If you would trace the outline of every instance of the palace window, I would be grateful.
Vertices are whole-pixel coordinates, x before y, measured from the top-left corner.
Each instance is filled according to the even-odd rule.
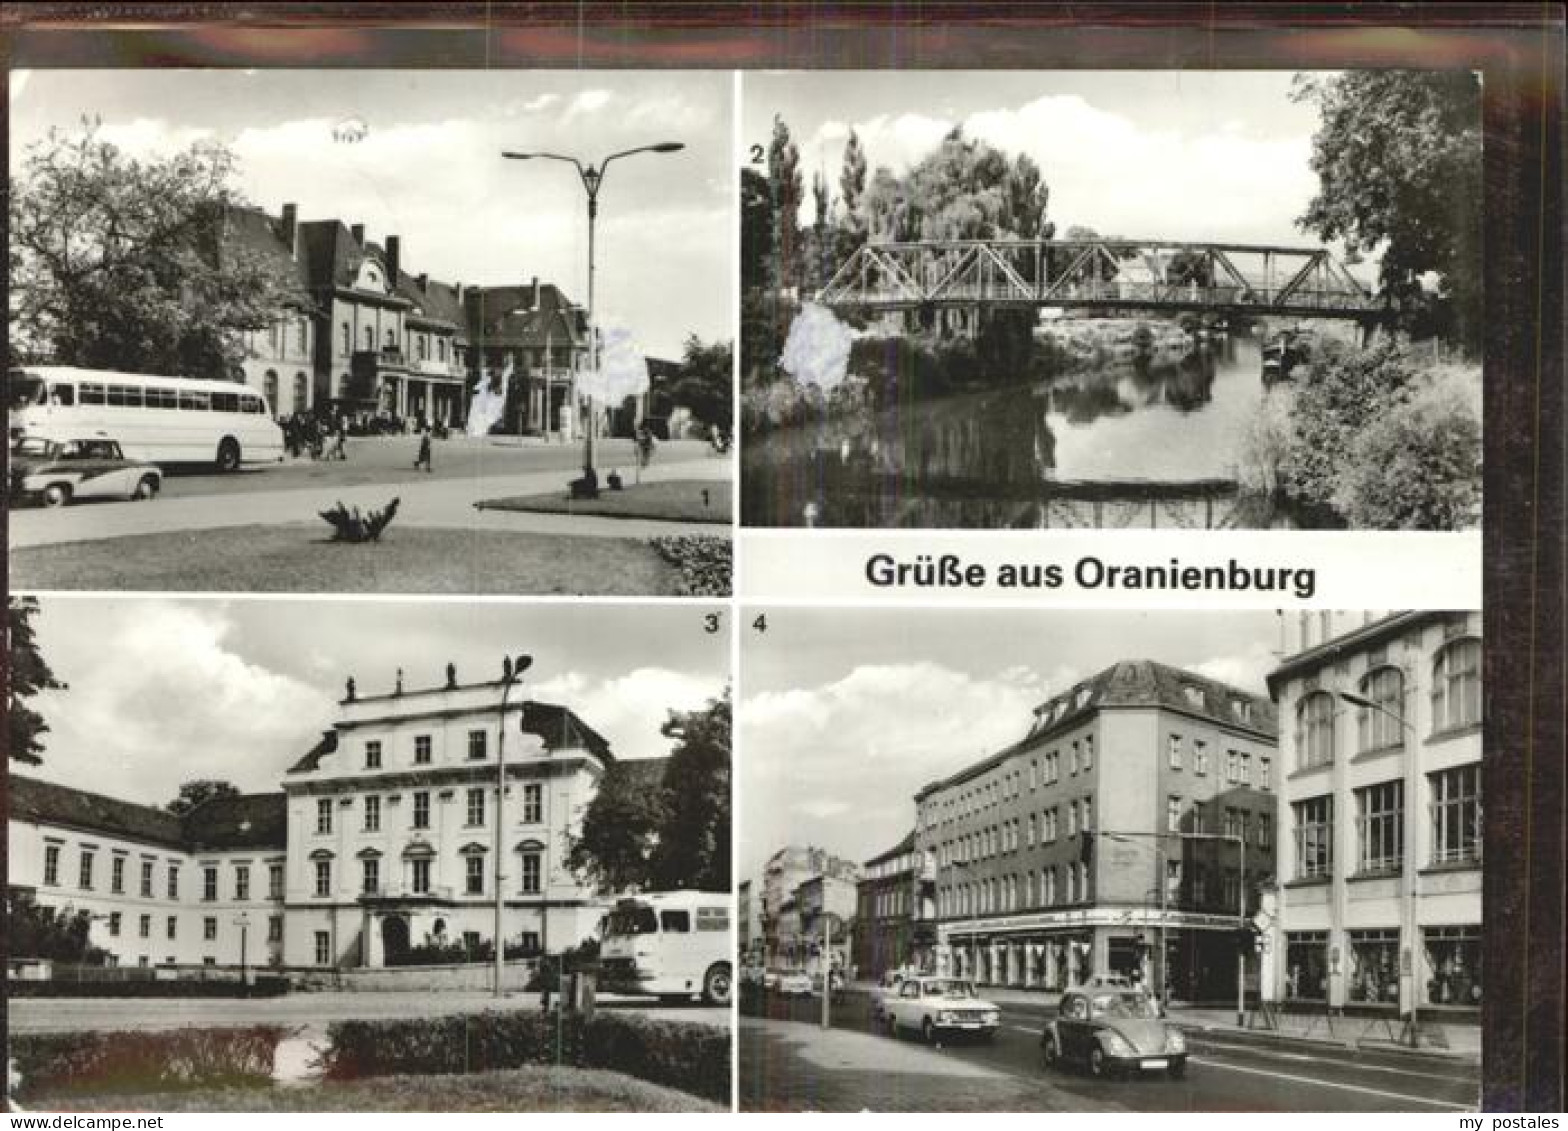
[[[269,880],[269,899],[274,901],[281,900],[283,896],[284,873],[283,864],[270,864],[268,868]]]
[[[203,918],[203,941],[216,941],[218,933],[218,921],[216,917],[212,916],[208,916]]]
[[[412,826],[415,829],[428,829],[430,825],[430,795],[428,791],[416,791],[413,795]]]
[[[1205,776],[1208,772],[1208,762],[1209,756],[1206,742],[1195,738],[1193,742],[1193,773]]]
[[[542,822],[542,801],[543,797],[542,784],[528,784],[523,787],[523,803],[522,822],[530,824]]]
[[[121,932],[121,912],[112,912],[109,916],[108,927],[110,937],[119,937]]]
[[[380,887],[380,859],[376,857],[366,857],[361,860],[362,870],[362,892],[366,894],[377,894]]]
[[[1397,871],[1402,863],[1403,814],[1403,783],[1398,780],[1355,790],[1358,817],[1358,872],[1369,873]]]
[[[235,878],[235,901],[248,901],[250,897],[250,869],[248,865],[236,865]]]
[[[485,822],[485,796],[486,790],[482,787],[472,787],[467,790],[466,797],[466,825],[470,827],[482,826]]]
[[[411,869],[411,887],[413,892],[417,894],[428,894],[430,890],[431,868],[431,860],[427,858],[417,858],[410,861]]]
[[[141,861],[140,893],[143,898],[153,898],[154,861],[150,860]]]
[[[138,932],[141,939],[150,938],[152,915],[143,913],[139,917]]]
[[[174,915],[169,915],[166,919],[166,938],[173,941],[177,936],[177,929],[178,917]]]
[[[379,769],[382,765],[382,743],[378,740],[370,740],[365,743],[365,769]]]
[[[1170,769],[1179,770],[1183,769],[1182,737],[1178,734],[1171,734],[1168,739],[1168,765]]]
[[[523,894],[538,894],[541,889],[541,853],[535,852],[524,852],[521,856],[521,890]]]
[[[214,864],[203,867],[203,894],[202,898],[204,902],[215,902],[218,897],[218,868]]]
[[[1447,643],[1434,660],[1432,702],[1434,731],[1443,731],[1479,723],[1481,719],[1481,646],[1478,640],[1467,638]]]
[[[482,895],[484,890],[484,857],[476,853],[465,857],[465,890],[467,895]]]
[[[487,732],[483,730],[469,730],[468,735],[468,760],[483,760],[487,754]]]
[[[1177,795],[1171,795],[1167,797],[1166,818],[1167,831],[1174,832],[1180,831],[1181,823],[1181,810],[1182,798]]]
[[[1268,791],[1272,789],[1272,757],[1265,755],[1259,755],[1259,774],[1258,787],[1262,790]]]
[[[125,857],[121,855],[115,855],[111,861],[111,893],[116,894],[123,894],[124,890],[125,868]]]
[[[1431,800],[1432,863],[1449,863],[1475,861],[1481,859],[1481,826],[1482,820],[1481,765],[1473,764],[1428,775]]]
[[[328,966],[331,961],[331,950],[330,935],[328,931],[315,931],[314,936],[314,952],[315,964],[319,966]]]
[[[329,798],[322,798],[317,800],[317,808],[316,833],[320,835],[331,834],[333,827],[333,801]]]
[[[423,765],[430,764],[432,757],[432,740],[430,735],[417,735],[414,741],[414,761],[416,765]]]
[[[84,890],[91,890],[93,883],[93,869],[95,853],[84,848],[80,853],[79,864],[79,887]]]
[[[331,895],[332,878],[331,873],[331,861],[326,859],[315,861],[315,887],[314,892],[317,897],[327,897]]]
[[[175,901],[179,898],[179,866],[171,862],[168,866],[167,884],[168,898]]]
[[[283,916],[274,914],[268,917],[268,928],[267,941],[275,943],[283,940]]]
[[[381,798],[377,796],[366,796],[364,800],[364,832],[376,832],[380,831],[381,807]]]
[[[1308,879],[1326,877],[1331,874],[1333,859],[1333,798],[1326,795],[1294,803],[1292,807],[1295,825],[1296,879]]]

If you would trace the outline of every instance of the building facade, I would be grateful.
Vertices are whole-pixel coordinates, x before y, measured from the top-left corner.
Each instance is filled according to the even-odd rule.
[[[911,963],[915,955],[914,915],[915,885],[918,872],[914,834],[912,830],[895,846],[866,861],[858,884],[854,960],[861,978],[878,978],[885,972]]]
[[[799,932],[807,958],[806,967],[813,972],[820,970],[825,944],[830,969],[846,970],[851,962],[855,932],[856,880],[833,874],[819,874],[806,879],[796,888],[795,905],[799,918]]]
[[[1257,885],[1273,876],[1276,720],[1269,700],[1166,665],[1143,660],[1120,662],[1038,706],[1032,727],[1018,742],[917,793],[916,956],[923,965],[988,984],[1059,990],[1105,974],[1138,975],[1186,1000],[1219,999],[1235,992],[1244,894],[1251,909]]]
[[[1311,612],[1286,620],[1286,658],[1269,679],[1285,726],[1279,905],[1271,943],[1279,956],[1272,994],[1282,1000],[1407,1016],[1413,1011],[1464,1021],[1476,1019],[1482,999],[1482,744],[1481,623],[1480,613],[1410,612],[1384,614]]]
[[[13,774],[8,835],[10,897],[91,913],[90,941],[124,966],[257,965],[340,968],[400,965],[424,947],[475,955],[493,954],[497,883],[501,884],[504,946],[514,956],[559,952],[594,936],[607,904],[567,868],[567,855],[612,755],[606,740],[564,706],[512,700],[505,715],[505,811],[497,812],[502,745],[501,684],[495,681],[461,684],[450,665],[443,684],[410,689],[361,696],[351,680],[334,727],[286,773],[281,792],[209,800],[183,816]],[[654,772],[665,763],[655,758],[627,764]]]
[[[792,963],[799,958],[798,942],[801,930],[801,921],[797,905],[797,890],[801,884],[816,876],[827,875],[854,880],[859,868],[854,862],[837,857],[818,847],[789,845],[775,851],[764,864],[758,904],[758,927],[765,961],[769,966]]]
[[[280,793],[211,799],[184,816],[14,774],[9,778],[8,893],[11,898],[90,914],[89,943],[107,953],[112,964],[129,966],[276,965],[282,961],[284,900],[281,882],[286,856],[283,797]]]

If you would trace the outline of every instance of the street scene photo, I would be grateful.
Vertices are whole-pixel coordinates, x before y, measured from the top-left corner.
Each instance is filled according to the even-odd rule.
[[[733,81],[727,73],[198,70],[12,71],[10,75],[8,481],[11,589],[713,596],[729,594],[731,562],[734,252]]]
[[[729,636],[709,629],[725,614],[704,604],[627,605],[55,596],[9,599],[8,951],[9,1096],[26,1111],[722,1111],[731,1104],[733,967]]]
[[[746,74],[741,104],[741,523],[761,527],[1079,528],[1480,530],[1481,383],[1481,81],[1468,71],[1182,72],[863,72]]]
[[[1480,1093],[1483,930],[1481,614],[1473,612],[1341,611],[1143,613],[825,609],[748,607],[741,654],[738,885],[739,1104],[744,1111],[1344,1111],[1455,1112],[1476,1109]]]

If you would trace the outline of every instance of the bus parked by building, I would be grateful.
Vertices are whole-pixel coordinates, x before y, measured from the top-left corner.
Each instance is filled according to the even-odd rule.
[[[116,439],[127,456],[160,464],[211,463],[220,471],[234,471],[244,464],[281,462],[284,452],[283,436],[263,395],[245,386],[230,382],[40,365],[11,368],[7,382],[10,441],[26,436],[67,442],[97,437]]]
[[[619,899],[605,918],[600,951],[600,986],[608,992],[655,996],[663,1000],[682,1000],[698,995],[709,1005],[729,1005],[733,987],[733,940],[731,932],[731,896],[727,894],[683,890],[649,893]]]

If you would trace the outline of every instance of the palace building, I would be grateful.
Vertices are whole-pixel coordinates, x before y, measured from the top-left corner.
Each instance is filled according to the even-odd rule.
[[[341,968],[398,965],[425,947],[476,953],[494,944],[497,879],[501,885],[504,946],[517,956],[558,952],[592,937],[607,903],[567,869],[567,854],[613,755],[606,740],[566,707],[521,699],[508,704],[503,731],[499,680],[462,684],[450,665],[443,683],[414,687],[360,695],[351,679],[334,726],[284,774],[281,792],[208,800],[184,816],[14,774],[10,784],[9,881],[11,897],[91,913],[90,941],[122,965],[167,966],[195,964]],[[664,759],[633,762],[654,781]],[[506,792],[497,795],[503,756]]]
[[[1275,711],[1268,699],[1151,660],[1122,661],[1041,704],[1027,733],[1012,745],[923,788],[917,795],[915,936],[920,964],[985,984],[1057,990],[1108,974],[1137,975],[1187,1000],[1234,1000],[1243,907],[1250,916],[1259,884],[1272,879],[1277,788]],[[1256,965],[1244,973],[1255,983]]]

